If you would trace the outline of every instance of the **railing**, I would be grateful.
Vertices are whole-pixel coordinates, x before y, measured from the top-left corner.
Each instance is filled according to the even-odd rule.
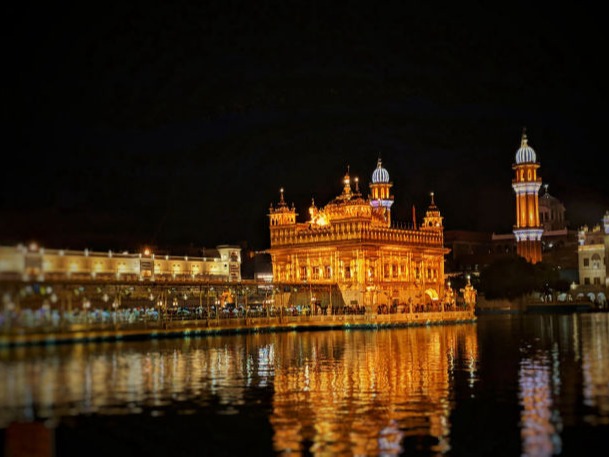
[[[454,311],[441,311],[403,312],[383,314],[373,313],[351,313],[347,312],[322,314],[313,314],[309,312],[295,313],[285,308],[277,308],[273,310],[268,309],[258,312],[222,312],[218,313],[196,312],[190,315],[166,312],[153,312],[149,309],[144,311],[129,309],[103,313],[98,310],[57,313],[43,313],[24,310],[18,313],[0,313],[0,336],[36,334],[59,334],[83,332],[134,331],[161,329],[250,327],[288,325],[315,326],[332,326],[348,324],[399,324],[436,323],[474,319],[474,310],[461,309]]]

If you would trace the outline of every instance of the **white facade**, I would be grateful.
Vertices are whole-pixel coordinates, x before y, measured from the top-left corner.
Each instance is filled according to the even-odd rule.
[[[578,232],[578,253],[579,275],[579,284],[583,286],[595,286],[609,288],[609,278],[607,275],[607,261],[609,257],[609,211],[607,211],[603,218],[602,224],[598,224],[591,229],[584,225]]]
[[[92,279],[163,280],[171,279],[220,280],[231,282],[241,282],[241,248],[237,246],[222,245],[205,257],[158,255],[150,252],[136,253],[123,252],[117,253],[111,251],[105,252],[47,249],[33,244],[27,247],[23,245],[11,246],[0,246],[0,278],[26,280],[62,279],[69,278]]]

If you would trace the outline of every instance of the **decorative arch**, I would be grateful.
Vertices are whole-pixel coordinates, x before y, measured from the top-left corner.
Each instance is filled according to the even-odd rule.
[[[435,301],[439,299],[438,293],[435,289],[431,288],[425,290],[425,295],[430,299],[433,301]]]

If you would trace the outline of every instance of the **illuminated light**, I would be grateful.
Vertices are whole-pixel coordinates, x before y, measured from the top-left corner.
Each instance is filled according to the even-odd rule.
[[[148,248],[147,247],[144,251],[144,255],[149,256],[151,253],[150,249]]]

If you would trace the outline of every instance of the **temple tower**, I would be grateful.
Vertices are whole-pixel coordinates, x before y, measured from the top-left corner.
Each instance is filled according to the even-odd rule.
[[[272,203],[269,209],[270,225],[272,227],[288,225],[296,225],[296,218],[298,214],[296,213],[294,205],[290,208],[288,206],[285,201],[284,196],[284,190],[282,187],[280,190],[280,200],[277,206],[277,208],[273,208]]]
[[[443,237],[443,218],[438,207],[436,206],[434,198],[434,192],[430,193],[431,200],[430,204],[426,212],[423,223],[420,230],[432,230],[437,232]]]
[[[541,178],[536,174],[540,165],[537,161],[535,150],[529,146],[525,130],[523,130],[520,148],[516,151],[515,162],[512,167],[515,173],[512,183],[516,198],[516,222],[513,229],[516,241],[517,254],[523,257],[529,262],[534,264],[542,260],[541,238],[543,233],[543,228],[540,222],[539,213],[539,190],[541,186]]]
[[[389,193],[392,186],[388,171],[382,167],[381,159],[379,158],[377,163],[377,167],[373,172],[370,187],[370,204],[375,212],[381,213],[388,226],[389,228],[391,224],[391,207],[394,202],[394,196]]]

